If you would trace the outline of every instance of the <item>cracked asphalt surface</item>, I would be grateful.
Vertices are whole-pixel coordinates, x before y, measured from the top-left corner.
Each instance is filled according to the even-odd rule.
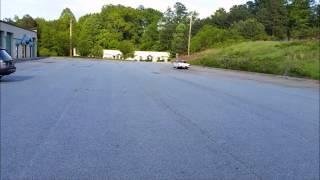
[[[314,81],[292,79],[249,73],[194,67],[189,70],[174,70],[170,64],[79,60],[75,59],[50,58],[38,61],[31,61],[17,64],[17,73],[2,78],[1,84],[1,179],[158,179],[319,179],[319,84]]]

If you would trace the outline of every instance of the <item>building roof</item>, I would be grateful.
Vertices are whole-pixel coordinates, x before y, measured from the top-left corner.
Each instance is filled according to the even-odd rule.
[[[11,23],[0,20],[0,23],[2,23],[16,27],[21,29],[35,33],[37,33],[36,29],[37,30],[36,28],[32,28],[32,30],[30,29],[24,28]]]

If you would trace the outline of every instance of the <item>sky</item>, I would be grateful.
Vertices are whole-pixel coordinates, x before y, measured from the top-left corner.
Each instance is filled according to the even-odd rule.
[[[163,12],[169,7],[173,7],[174,3],[179,0],[0,0],[1,4],[0,19],[9,18],[13,18],[15,14],[20,17],[26,14],[28,14],[35,18],[40,17],[50,20],[59,18],[60,14],[64,8],[68,7],[73,12],[77,19],[82,16],[86,14],[91,13],[100,12],[103,5],[110,4],[120,4],[131,7],[136,8],[140,5],[142,5],[146,8],[152,8],[157,9]],[[180,0],[179,2],[183,3],[190,11],[197,11],[201,18],[207,17],[214,13],[214,11],[220,8],[224,8],[228,11],[231,6],[238,4],[242,4],[248,1],[246,0]]]

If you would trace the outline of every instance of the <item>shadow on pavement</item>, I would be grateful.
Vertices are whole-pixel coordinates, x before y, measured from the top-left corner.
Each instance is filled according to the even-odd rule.
[[[3,76],[0,80],[1,83],[5,83],[16,82],[25,81],[33,78],[33,76],[22,76],[14,75],[10,75],[8,76]]]

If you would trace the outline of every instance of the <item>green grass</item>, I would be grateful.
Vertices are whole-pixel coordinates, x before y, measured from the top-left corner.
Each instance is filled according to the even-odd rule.
[[[221,68],[256,72],[297,77],[301,77],[315,79],[320,79],[319,50],[319,41],[297,41],[287,42],[265,41],[256,41],[254,42],[246,42],[222,48],[210,49],[192,56],[189,62],[194,65],[198,65]]]

